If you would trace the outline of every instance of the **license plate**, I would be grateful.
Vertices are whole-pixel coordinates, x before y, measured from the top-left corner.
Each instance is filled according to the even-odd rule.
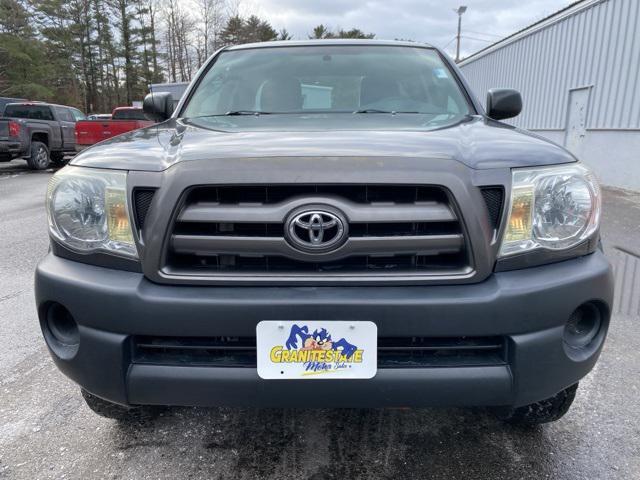
[[[257,372],[262,379],[368,379],[375,376],[377,368],[377,327],[373,322],[365,321],[261,321],[256,328],[257,352]]]

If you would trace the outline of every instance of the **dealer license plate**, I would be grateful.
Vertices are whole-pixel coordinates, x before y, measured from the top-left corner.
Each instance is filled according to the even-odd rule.
[[[256,328],[257,352],[257,374],[264,379],[368,379],[375,376],[377,368],[377,327],[373,322],[365,321],[261,321]]]

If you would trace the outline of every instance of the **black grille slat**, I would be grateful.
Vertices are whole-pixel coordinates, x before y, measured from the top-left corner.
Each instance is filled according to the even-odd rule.
[[[507,364],[506,345],[504,337],[448,338],[408,337],[380,337],[378,341],[378,368],[419,368],[503,365]],[[256,337],[179,338],[169,337],[133,337],[133,362],[140,364],[171,365],[198,365],[214,367],[235,367],[256,368]]]
[[[466,275],[472,271],[461,221],[450,197],[442,187],[401,185],[299,185],[239,186],[194,186],[186,194],[169,234],[163,271],[165,275],[207,276],[241,274],[295,274],[298,280],[301,274],[320,275],[342,274],[357,275],[374,273],[378,275],[403,274]],[[333,251],[314,254],[297,250],[286,238],[286,222],[291,212],[312,205],[322,210],[322,204],[339,210],[347,220],[349,232],[345,241]]]
[[[248,273],[258,271],[265,271],[277,273],[358,273],[366,272],[370,274],[402,271],[417,272],[427,270],[431,272],[447,272],[454,268],[463,269],[465,265],[458,254],[427,256],[402,255],[390,256],[355,256],[335,262],[315,262],[301,261],[283,257],[265,256],[254,257],[233,255],[223,255],[210,257],[188,256],[181,256],[175,259],[173,267],[177,272],[196,275],[202,273],[220,272],[225,273],[229,272]]]
[[[386,202],[399,203],[408,203],[432,201],[447,203],[447,197],[444,191],[438,187],[428,186],[388,185],[361,185],[357,184],[333,185],[318,185],[300,184],[298,185],[275,185],[263,186],[245,185],[207,186],[199,187],[191,192],[190,203],[207,202],[214,202],[222,204],[256,203],[265,204],[274,204],[296,196],[309,196],[313,195],[330,196],[337,196],[356,203],[382,203]]]

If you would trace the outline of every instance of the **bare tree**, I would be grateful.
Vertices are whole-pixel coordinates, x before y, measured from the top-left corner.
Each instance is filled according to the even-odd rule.
[[[167,58],[168,68],[172,81],[189,81],[193,72],[193,56],[189,49],[193,49],[190,33],[194,31],[195,27],[195,22],[190,17],[188,13],[181,8],[177,0],[168,0],[165,5],[164,14],[164,20],[166,27],[165,39],[167,52]]]

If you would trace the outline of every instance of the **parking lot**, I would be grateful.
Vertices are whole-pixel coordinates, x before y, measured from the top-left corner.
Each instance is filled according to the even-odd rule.
[[[154,478],[277,479],[433,478],[524,479],[640,479],[640,353],[637,345],[640,332],[640,194],[606,189],[602,236],[606,252],[615,266],[617,286],[615,311],[606,347],[595,370],[582,382],[572,410],[558,423],[527,429],[505,426],[482,410],[443,409],[409,410],[325,410],[169,409],[158,419],[125,426],[96,416],[85,406],[77,387],[59,373],[51,360],[40,335],[33,297],[33,270],[48,248],[44,193],[51,172],[29,172],[24,162],[0,163],[0,410],[0,478],[15,479],[77,478],[150,479]]]

